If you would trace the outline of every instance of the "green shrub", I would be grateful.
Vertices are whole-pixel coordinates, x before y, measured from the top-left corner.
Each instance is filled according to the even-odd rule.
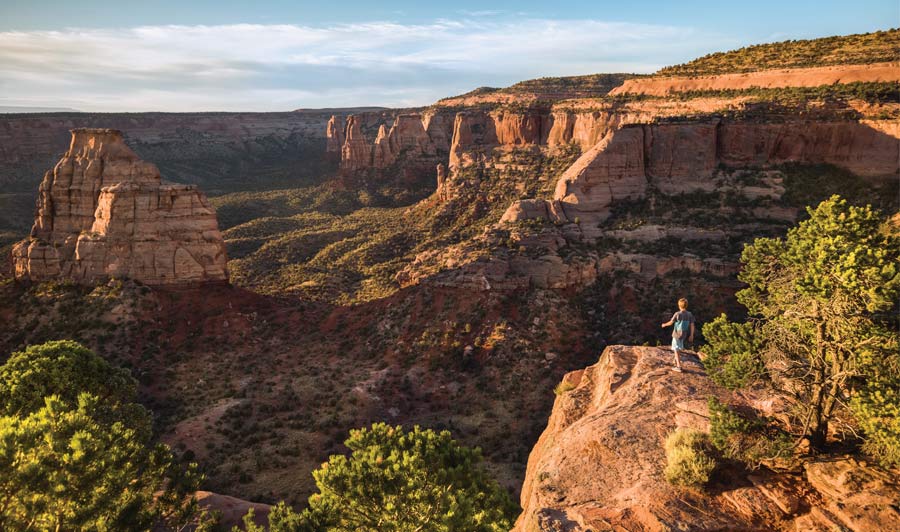
[[[753,352],[751,341],[760,340],[772,391],[791,398],[793,419],[814,450],[826,448],[832,422],[861,426],[867,450],[886,463],[897,463],[900,444],[900,387],[895,376],[900,368],[897,334],[900,287],[900,237],[879,212],[869,206],[857,207],[836,195],[806,211],[809,217],[790,230],[785,238],[760,238],[745,247],[741,257],[742,269],[737,278],[748,285],[735,296],[748,310],[754,324],[742,326],[730,325],[722,319],[710,332],[721,333],[719,338],[708,338],[712,350],[722,353],[737,351]],[[736,429],[727,447],[724,434],[719,442],[736,457],[750,464],[769,457],[786,454],[787,438],[783,433],[764,434],[749,443]],[[737,381],[743,377],[736,361],[733,373],[725,373],[725,364],[713,358],[713,372]],[[719,423],[733,420],[719,408]]]
[[[886,338],[877,349],[869,349],[861,358],[861,368],[868,377],[866,386],[861,388],[851,399],[850,408],[866,436],[863,450],[875,457],[886,467],[900,467],[900,381],[897,377],[900,372],[900,349],[898,349],[898,337],[890,338]]]
[[[700,349],[706,354],[704,365],[711,379],[718,384],[732,390],[747,386],[765,374],[765,368],[759,354],[763,347],[754,330],[752,323],[730,323],[724,313],[702,327],[703,337],[709,342]]]
[[[513,525],[517,508],[508,495],[480,466],[481,458],[480,450],[463,447],[451,438],[449,431],[436,432],[416,426],[408,432],[401,427],[377,423],[366,429],[352,430],[345,444],[351,451],[350,456],[334,455],[313,474],[319,491],[309,498],[309,507],[298,514],[282,503],[269,516],[270,531],[275,532],[306,532],[358,530],[379,530],[437,532],[452,530],[464,530],[468,532],[499,532],[509,530]]]
[[[710,440],[713,446],[721,452],[724,457],[742,462],[749,467],[758,468],[762,463],[780,458],[789,458],[793,451],[793,443],[789,435],[771,424],[765,419],[748,419],[713,397],[709,397],[708,403],[710,414]]]
[[[34,346],[14,354],[0,368],[0,530],[122,530],[179,529],[196,520],[200,514],[196,499],[190,495],[198,489],[202,478],[195,465],[178,463],[166,445],[152,443],[151,416],[136,400],[134,382],[128,372],[115,367],[76,342],[58,341]]]
[[[710,475],[716,466],[716,461],[712,455],[709,437],[704,433],[693,429],[679,428],[667,436],[665,446],[667,465],[664,472],[666,480],[673,485],[689,487],[699,487],[704,485],[709,481]]]

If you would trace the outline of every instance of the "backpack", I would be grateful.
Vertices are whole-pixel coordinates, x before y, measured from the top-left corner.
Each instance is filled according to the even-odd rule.
[[[674,323],[673,338],[680,339],[684,338],[688,333],[690,329],[690,321],[686,320],[679,320]]]

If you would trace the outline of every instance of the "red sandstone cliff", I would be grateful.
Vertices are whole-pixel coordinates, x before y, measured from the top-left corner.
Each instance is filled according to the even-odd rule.
[[[73,129],[70,148],[51,171],[46,173],[40,188],[35,222],[30,237],[14,246],[12,253],[16,278],[37,281],[56,279],[67,279],[84,283],[95,283],[111,278],[129,278],[151,285],[174,284],[226,280],[226,252],[214,213],[203,194],[193,185],[164,184],[155,165],[141,160],[125,144],[120,131],[107,129]]]
[[[446,116],[435,112],[420,113],[412,112],[403,112],[392,115],[387,113],[376,114],[370,113],[349,116],[342,130],[334,124],[329,122],[328,133],[329,151],[334,151],[337,140],[342,140],[340,152],[340,174],[348,178],[371,170],[383,175],[387,169],[393,169],[394,173],[388,177],[407,182],[414,182],[423,176],[433,177],[434,167],[445,160],[450,143],[452,125]]]
[[[558,180],[553,202],[544,207],[535,202],[517,202],[509,208],[501,221],[511,222],[544,216],[550,209],[551,220],[566,222],[577,218],[590,222],[605,219],[614,200],[642,197],[649,183],[653,183],[662,193],[673,194],[695,190],[713,190],[717,184],[712,180],[718,166],[742,167],[776,165],[791,162],[811,164],[828,163],[843,167],[859,175],[877,177],[896,176],[900,169],[900,137],[892,124],[884,124],[879,121],[790,121],[778,123],[726,122],[717,120],[710,122],[632,125],[607,133],[603,140],[582,155]]]
[[[891,62],[862,65],[840,65],[820,67],[766,70],[754,72],[692,77],[655,77],[625,80],[623,84],[609,92],[613,96],[627,93],[664,96],[674,93],[690,91],[760,88],[791,87],[811,87],[841,83],[868,82],[883,82],[900,81],[900,63]]]

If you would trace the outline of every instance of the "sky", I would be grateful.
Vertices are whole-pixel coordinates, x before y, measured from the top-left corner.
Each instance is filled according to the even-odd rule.
[[[72,108],[84,111],[283,111],[301,108],[367,106],[416,107],[481,86],[507,86],[523,79],[604,72],[648,72],[710,53],[757,43],[865,32],[900,27],[900,4],[897,0],[813,1],[605,1],[529,0],[498,2],[455,0],[446,2],[414,1],[183,0],[100,0],[0,0],[0,106]]]

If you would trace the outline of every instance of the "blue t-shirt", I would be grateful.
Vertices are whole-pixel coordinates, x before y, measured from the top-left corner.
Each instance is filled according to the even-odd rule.
[[[690,331],[690,324],[695,323],[695,319],[691,312],[684,310],[680,310],[674,314],[671,321],[673,321],[675,325],[672,333],[673,337],[676,337],[676,332],[679,328],[679,321],[685,322],[682,329],[686,336]]]

